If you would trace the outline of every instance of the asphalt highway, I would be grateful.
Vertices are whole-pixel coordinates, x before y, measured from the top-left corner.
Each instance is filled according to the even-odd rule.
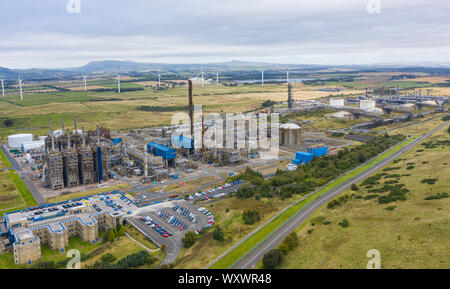
[[[449,124],[449,122],[445,122],[445,123],[418,138],[383,160],[366,170],[356,175],[347,181],[337,186],[329,191],[321,197],[313,201],[303,208],[289,221],[280,227],[264,241],[250,251],[250,253],[236,263],[232,268],[235,269],[250,269],[256,266],[267,252],[277,247],[284,239],[288,234],[303,224],[313,213],[350,187],[352,183],[358,183],[370,176],[404,154],[429,137],[444,126]]]

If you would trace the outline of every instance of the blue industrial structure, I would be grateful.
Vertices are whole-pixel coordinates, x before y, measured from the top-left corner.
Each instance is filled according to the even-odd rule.
[[[184,148],[189,149],[193,148],[193,139],[189,137],[184,137],[183,135],[179,135],[173,134],[171,138],[172,146],[179,148]]]
[[[314,155],[313,153],[303,152],[298,152],[296,153],[296,157],[297,158],[293,159],[292,163],[297,165],[302,164],[306,164],[310,162],[313,159]]]
[[[152,142],[151,142],[147,144],[147,148],[148,152],[161,157],[166,160],[172,160],[176,158],[176,151],[173,149],[163,145]]]
[[[328,148],[327,146],[324,146],[320,147],[316,147],[312,148],[308,147],[307,150],[308,153],[311,153],[315,155],[313,156],[319,157],[326,156],[328,153]]]
[[[103,181],[103,175],[102,158],[102,151],[100,146],[98,146],[97,149],[97,159],[98,177],[98,181],[101,182]]]
[[[112,143],[115,145],[116,145],[122,142],[123,141],[122,138],[111,138]]]

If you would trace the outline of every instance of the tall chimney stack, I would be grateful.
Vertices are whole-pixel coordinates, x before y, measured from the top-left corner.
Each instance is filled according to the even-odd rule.
[[[99,127],[97,124],[96,128],[97,140],[97,144],[100,145],[100,136]]]
[[[292,109],[293,105],[292,96],[292,87],[290,83],[288,85],[288,108],[291,109]]]
[[[71,147],[70,129],[68,127],[67,132],[67,148],[70,149]]]
[[[190,126],[190,131],[192,139],[194,138],[194,125],[193,108],[193,104],[192,87],[192,81],[190,80],[188,80],[188,84],[189,100],[189,108]]]
[[[84,127],[82,127],[82,137],[83,147],[85,147],[85,136]]]

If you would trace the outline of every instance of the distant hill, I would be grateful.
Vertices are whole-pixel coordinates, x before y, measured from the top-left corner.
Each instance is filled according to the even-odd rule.
[[[17,72],[16,74],[13,70],[6,68],[0,67],[0,78],[12,78],[14,75],[17,76]]]
[[[175,74],[187,76],[199,75],[202,68],[205,73],[225,72],[230,73],[253,74],[258,70],[265,69],[268,76],[275,73],[284,73],[283,70],[290,69],[304,74],[311,73],[341,73],[341,69],[350,72],[422,72],[434,74],[450,75],[450,65],[447,63],[435,64],[437,63],[424,63],[420,65],[408,64],[384,64],[362,65],[316,65],[286,64],[233,60],[226,62],[220,62],[200,64],[180,64],[148,63],[131,61],[105,60],[100,61],[93,61],[83,66],[77,67],[57,69],[11,69],[0,67],[0,77],[7,79],[17,79],[19,72],[23,78],[29,81],[52,80],[63,80],[79,78],[84,74],[111,75],[118,73],[126,74],[130,73],[139,74],[148,74],[148,72],[154,73],[158,68],[164,74]]]

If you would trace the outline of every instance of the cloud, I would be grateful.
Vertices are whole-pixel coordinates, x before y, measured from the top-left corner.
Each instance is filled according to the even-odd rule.
[[[82,65],[92,60],[108,59],[191,63],[227,60],[235,58],[262,61],[277,61],[296,63],[343,64],[386,62],[439,61],[450,57],[449,18],[450,2],[437,0],[403,0],[391,1],[381,0],[382,14],[369,14],[366,10],[367,0],[278,0],[220,1],[204,0],[166,1],[144,0],[118,1],[96,0],[81,0],[82,14],[69,14],[66,10],[66,1],[60,0],[22,1],[6,0],[0,13],[2,21],[2,37],[0,41],[0,66],[16,68],[39,67],[65,67]]]

